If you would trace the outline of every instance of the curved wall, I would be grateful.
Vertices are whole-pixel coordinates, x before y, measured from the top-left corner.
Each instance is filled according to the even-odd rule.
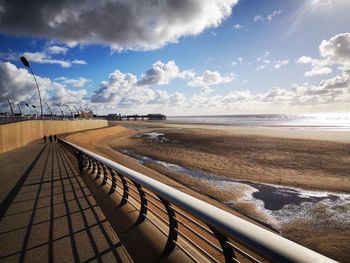
[[[29,121],[25,121],[8,124],[0,125],[0,153],[8,151],[24,145],[34,140],[43,138],[44,135],[48,136],[51,135],[84,130],[97,128],[106,127],[108,124],[107,120],[31,120]]]

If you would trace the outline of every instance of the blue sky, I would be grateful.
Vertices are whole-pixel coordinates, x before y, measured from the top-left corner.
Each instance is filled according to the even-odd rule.
[[[51,16],[34,19],[29,14],[27,19],[11,1],[0,1],[0,55],[1,97],[10,99],[15,103],[38,103],[33,80],[19,60],[20,55],[26,56],[42,87],[45,101],[49,104],[95,105],[101,113],[137,113],[160,112],[173,115],[206,114],[321,112],[348,111],[350,99],[350,41],[348,13],[350,2],[346,0],[265,0],[204,0],[200,2],[188,0],[181,4],[147,5],[148,0],[134,12],[124,16],[113,13],[113,5],[106,7],[109,1],[103,1],[95,7],[75,5],[63,0],[59,7],[52,1],[39,1],[34,9],[38,14],[41,9],[50,11]],[[125,8],[125,14],[136,1],[130,1],[128,6],[118,6],[118,10]],[[88,18],[84,10],[92,9]],[[7,109],[3,102],[3,111]]]

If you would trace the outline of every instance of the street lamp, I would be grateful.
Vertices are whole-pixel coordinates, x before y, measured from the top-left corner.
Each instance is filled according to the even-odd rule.
[[[11,112],[12,117],[14,114],[14,112],[11,104],[9,99],[7,97],[7,101],[9,105]]]
[[[47,107],[51,115],[51,118],[53,118],[53,114],[48,104],[45,102],[45,104]]]
[[[33,114],[32,110],[28,103],[25,103],[26,107],[27,106],[29,113],[30,116],[34,115]]]
[[[63,119],[65,119],[65,115],[60,105],[58,104],[55,105],[58,106],[62,114]]]
[[[20,107],[20,104],[17,104],[17,108],[18,106],[20,116],[22,116],[22,111]]]
[[[36,112],[36,118],[37,120],[38,113],[35,105],[32,105],[32,108],[34,108]]]
[[[40,102],[41,112],[41,117],[43,117],[43,109],[42,104],[40,91],[37,81],[33,72],[30,66],[28,61],[27,60],[23,55],[22,57],[20,57],[21,62],[22,62],[25,67],[28,67],[34,78],[37,88]]]
[[[66,103],[65,107],[66,106],[70,112],[73,119],[74,119],[74,116],[72,111],[68,105]]]

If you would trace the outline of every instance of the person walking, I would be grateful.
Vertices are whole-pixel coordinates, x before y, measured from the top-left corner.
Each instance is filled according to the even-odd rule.
[[[54,137],[54,141],[57,142],[57,137],[55,133]]]
[[[53,137],[52,139],[52,135],[50,135],[49,138],[50,143],[52,143]]]
[[[44,143],[46,143],[47,138],[45,134],[43,138]]]

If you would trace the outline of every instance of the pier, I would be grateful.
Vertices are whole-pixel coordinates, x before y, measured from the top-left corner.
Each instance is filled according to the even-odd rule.
[[[137,114],[131,115],[112,114],[108,114],[107,119],[108,121],[112,121],[131,120],[166,120],[166,116],[162,114],[156,114],[138,115]]]

